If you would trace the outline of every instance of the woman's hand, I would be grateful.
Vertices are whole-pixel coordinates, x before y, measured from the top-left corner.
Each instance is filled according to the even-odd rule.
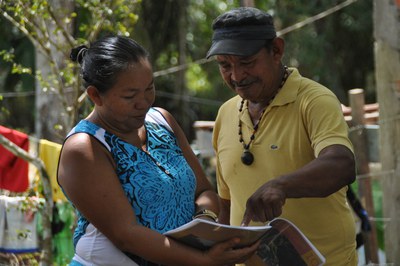
[[[236,264],[245,262],[247,260],[256,252],[261,241],[259,241],[249,246],[241,248],[233,248],[240,242],[240,238],[232,238],[232,239],[216,244],[210,249],[205,252],[204,255],[207,262],[202,265],[219,265],[223,266]]]

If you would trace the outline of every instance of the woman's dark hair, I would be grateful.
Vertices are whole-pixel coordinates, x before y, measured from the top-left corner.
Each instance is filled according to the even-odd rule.
[[[81,73],[84,83],[85,88],[91,85],[95,86],[102,94],[115,84],[118,74],[127,69],[131,64],[139,62],[143,58],[148,59],[149,55],[147,51],[133,39],[122,36],[113,36],[100,39],[93,43],[89,48],[83,45],[77,47],[71,50],[70,57],[72,61],[77,62],[81,65]]]

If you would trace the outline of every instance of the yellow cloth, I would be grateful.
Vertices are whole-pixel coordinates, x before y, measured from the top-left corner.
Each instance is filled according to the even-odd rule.
[[[59,156],[61,149],[62,145],[57,143],[52,142],[44,139],[41,139],[39,143],[39,158],[43,161],[46,170],[49,176],[52,189],[53,197],[53,201],[57,202],[58,200],[63,202],[67,200],[58,184],[57,179],[57,171]]]
[[[275,177],[295,171],[315,159],[323,148],[333,144],[341,144],[353,150],[352,145],[347,135],[348,129],[341,110],[339,101],[331,91],[316,82],[302,77],[297,69],[291,68],[292,72],[285,84],[274,100],[265,111],[250,148],[254,156],[254,163],[249,166],[243,164],[240,159],[243,151],[243,145],[239,142],[238,129],[238,119],[242,120],[242,132],[243,138],[247,144],[253,131],[253,125],[246,106],[239,115],[239,109],[241,98],[237,95],[222,105],[217,116],[213,136],[213,145],[216,151],[217,161],[217,181],[219,195],[224,199],[231,200],[231,224],[236,226],[241,224],[244,213],[247,199],[262,185]],[[325,257],[327,261],[326,265],[356,265],[355,221],[351,209],[346,200],[346,188],[344,188],[326,198],[315,198],[287,199],[283,209],[282,217],[292,221],[310,240]]]

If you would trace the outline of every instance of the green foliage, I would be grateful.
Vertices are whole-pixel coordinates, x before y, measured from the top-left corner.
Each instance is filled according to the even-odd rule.
[[[209,93],[209,90],[211,90],[211,85],[206,77],[206,74],[200,66],[196,64],[192,64],[194,65],[190,65],[186,72],[186,78],[188,81],[188,86],[192,91],[197,92],[205,91]]]
[[[380,180],[372,179],[371,185],[372,193],[373,205],[375,213],[368,213],[369,217],[374,219],[373,224],[375,227],[377,235],[378,246],[380,250],[385,250],[384,232],[385,228],[385,224],[383,221],[383,202],[382,185]],[[359,189],[359,182],[355,182],[351,184],[352,189],[358,194],[360,194]],[[366,206],[362,207],[366,208]]]
[[[357,87],[366,89],[368,102],[376,101],[373,79],[374,75],[372,23],[372,1],[358,1],[332,14],[282,36],[286,41],[284,61],[287,65],[297,67],[304,76],[315,79],[330,88],[339,98],[343,103],[347,104],[347,91]],[[212,33],[211,26],[212,20],[225,11],[240,5],[239,1],[198,1],[193,0],[187,9],[190,16],[188,24],[188,54],[193,61],[204,57],[210,45]],[[335,6],[338,1],[324,0],[313,0],[305,4],[296,0],[278,1],[269,1],[255,0],[255,6],[270,13],[274,16],[275,24],[278,31],[310,18]],[[195,96],[208,99],[223,101],[232,96],[232,92],[223,84],[215,63],[211,62],[201,65],[204,74],[190,74],[186,75],[188,82],[188,88]],[[216,114],[217,106],[203,104],[196,112],[201,120],[214,119]],[[206,79],[202,88],[197,84],[196,79]]]
[[[13,62],[14,56],[15,55],[11,52],[5,51],[7,50],[4,50],[0,51],[0,56],[2,56],[3,60],[6,62]]]
[[[25,197],[24,200],[22,200],[18,206],[18,210],[22,212],[32,212],[34,213],[43,210],[44,206],[44,200],[36,197]]]
[[[60,102],[62,108],[58,111],[60,117],[67,117],[52,127],[63,136],[76,123],[80,112],[87,113],[90,107],[85,107],[86,101],[82,100],[81,83],[78,73],[79,69],[76,64],[69,61],[69,53],[73,47],[83,44],[88,44],[102,35],[111,33],[128,36],[132,33],[133,25],[137,22],[138,16],[134,13],[141,1],[123,0],[104,1],[94,0],[83,0],[69,1],[65,7],[61,5],[62,1],[56,1],[38,0],[34,1],[24,0],[2,0],[0,4],[1,16],[28,38],[38,52],[42,54],[45,61],[40,69],[35,70],[32,64],[27,66],[15,61],[14,49],[5,49],[0,52],[3,61],[11,64],[9,75],[22,74],[31,74],[38,82],[43,93],[56,95],[55,100]],[[31,50],[32,55],[35,50]]]
[[[0,95],[3,100],[0,104],[0,124],[13,128],[20,128],[25,132],[29,132],[34,123],[34,118],[32,110],[34,102],[30,99],[29,94],[24,94],[25,91],[32,91],[33,87],[34,78],[31,70],[34,63],[34,55],[31,51],[33,46],[25,36],[13,27],[11,23],[4,18],[0,16],[0,35],[3,38],[0,38]],[[13,96],[21,94],[21,98]]]
[[[114,33],[132,36],[149,49],[156,72],[181,65],[180,58],[183,52],[188,65],[182,68],[185,72],[186,87],[180,91],[178,82],[179,71],[156,77],[157,90],[166,94],[159,93],[156,104],[170,109],[179,121],[181,116],[190,114],[191,120],[211,120],[215,117],[219,104],[234,94],[222,83],[216,63],[210,62],[197,64],[198,60],[203,59],[210,45],[212,33],[211,24],[218,15],[241,4],[240,0],[219,1],[189,0],[131,1],[125,0],[102,1],[98,0],[77,0],[68,2],[74,7],[65,9],[70,11],[63,13],[62,8],[43,0],[32,1],[24,0],[3,0],[0,6],[3,16],[15,25],[42,51],[47,54],[51,75],[31,68],[34,76],[48,93],[54,92],[62,96],[65,91],[73,91],[71,101],[65,101],[60,116],[68,116],[72,122],[59,128],[69,129],[70,125],[90,111],[91,106],[82,96],[77,66],[68,60],[70,48],[82,44],[87,44],[105,34]],[[331,15],[283,35],[286,45],[284,60],[286,64],[298,67],[303,75],[315,79],[334,91],[343,102],[347,102],[347,90],[357,87],[366,88],[368,103],[375,100],[373,84],[374,77],[373,70],[372,1],[358,1]],[[267,1],[255,0],[255,6],[273,14],[277,29],[280,30],[311,17],[334,6],[338,2],[329,0],[313,0],[305,4],[295,0],[279,1],[273,0]],[[180,98],[182,93],[205,100],[201,103],[189,102],[190,110],[182,113],[176,112],[180,107],[176,100]],[[186,35],[185,50],[179,49],[179,37],[181,32]],[[54,49],[60,52],[65,60],[55,60],[52,53]],[[21,67],[16,66],[17,73],[26,72],[27,66],[19,62]],[[180,24],[180,16],[185,13],[184,24]],[[0,41],[0,49],[12,52],[2,47]]]
[[[213,62],[201,63],[203,64],[190,64],[186,71],[185,78],[186,76],[187,93],[191,96],[196,97],[200,100],[189,103],[191,116],[192,120],[214,120],[218,109],[222,101],[232,96],[231,91],[224,86],[217,67]],[[211,26],[214,19],[220,14],[232,8],[239,6],[239,1],[217,1],[191,0],[187,8],[188,20],[187,25],[186,44],[187,62],[194,62],[204,58],[211,43],[212,30]],[[221,89],[217,88],[220,86],[224,87]]]
[[[303,75],[317,80],[332,90],[344,104],[348,104],[347,97],[347,91],[356,88],[364,88],[367,92],[367,102],[376,102],[375,91],[370,78],[374,76],[372,21],[372,1],[358,1],[336,12],[296,30],[290,32],[282,36],[286,40],[285,57],[285,62],[289,65],[297,66]],[[299,22],[303,21],[332,8],[339,3],[328,0],[318,0],[310,1],[305,5],[294,0],[276,1],[276,5],[273,7],[276,21],[277,29],[280,30]]]
[[[77,0],[75,1],[77,12],[72,13],[75,19],[76,17],[77,27],[76,35],[80,43],[87,43],[87,41],[91,41],[98,37],[98,33],[109,33],[118,34],[130,37],[133,26],[137,23],[138,15],[133,12],[137,9],[138,5],[141,1],[137,0],[136,1],[120,0],[106,1],[94,0],[90,1],[82,0]]]

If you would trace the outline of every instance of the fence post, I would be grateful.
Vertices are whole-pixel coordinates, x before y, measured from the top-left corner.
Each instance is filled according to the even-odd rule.
[[[368,145],[368,141],[365,126],[365,122],[364,107],[365,103],[364,98],[364,93],[363,89],[353,89],[349,91],[349,96],[352,119],[352,126],[357,130],[357,134],[353,134],[352,142],[354,147],[357,167],[357,174],[367,176],[362,178],[357,179],[358,183],[358,191],[359,197],[365,208],[370,216],[375,216],[375,213],[373,204],[371,178],[367,175],[370,173],[369,164]],[[370,262],[379,264],[377,239],[376,234],[376,227],[374,221],[370,221],[371,225],[371,231],[369,232],[363,233],[364,239],[365,259],[367,264]]]

